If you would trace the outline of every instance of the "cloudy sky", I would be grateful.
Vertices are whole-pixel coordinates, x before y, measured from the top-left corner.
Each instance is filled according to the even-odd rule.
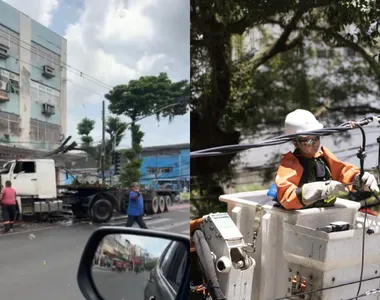
[[[130,79],[136,79],[143,75],[157,75],[163,71],[168,73],[171,80],[176,81],[189,78],[189,32],[190,20],[189,15],[190,5],[188,0],[27,0],[4,0],[9,4],[66,38],[68,42],[68,65],[97,79],[102,83],[96,83],[81,77],[69,67],[68,72],[68,134],[77,137],[76,126],[81,119],[86,116],[97,121],[93,136],[95,141],[101,141],[101,102],[105,93],[114,85],[127,83]],[[189,114],[177,118],[170,124],[164,119],[159,124],[153,116],[140,122],[145,133],[143,145],[148,146],[181,143],[188,143],[190,138],[189,129]],[[128,147],[130,143],[130,138],[128,133],[120,146]]]

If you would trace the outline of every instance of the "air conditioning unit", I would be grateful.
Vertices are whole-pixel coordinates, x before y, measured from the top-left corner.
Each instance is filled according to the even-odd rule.
[[[0,59],[8,59],[10,55],[9,54],[9,46],[5,45],[0,43]]]
[[[8,82],[4,81],[1,81],[0,79],[0,90],[4,92],[9,92],[9,86]]]
[[[42,113],[48,116],[54,115],[55,113],[55,106],[47,103],[43,103],[45,104],[42,104]]]
[[[44,77],[49,79],[55,77],[55,69],[52,67],[48,65],[44,65],[46,66],[43,66],[43,70],[42,74]]]

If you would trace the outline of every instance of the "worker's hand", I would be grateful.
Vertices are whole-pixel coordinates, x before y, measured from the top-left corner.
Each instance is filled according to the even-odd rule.
[[[332,197],[335,197],[342,193],[348,194],[349,192],[345,185],[340,182],[332,180],[325,182],[325,188],[322,195],[324,200],[326,200]]]
[[[380,191],[376,180],[375,176],[370,173],[366,172],[363,175],[362,179],[361,177],[361,183],[363,183],[366,191],[370,191],[379,194]],[[357,174],[354,179],[354,185],[356,186],[360,186],[359,177],[360,179],[360,174]]]
[[[341,183],[337,181],[332,180],[330,181],[323,181],[304,184],[302,188],[302,195],[303,199],[302,200],[307,207],[315,202],[322,200],[327,200],[329,201],[337,196],[341,193],[349,193],[348,189]]]

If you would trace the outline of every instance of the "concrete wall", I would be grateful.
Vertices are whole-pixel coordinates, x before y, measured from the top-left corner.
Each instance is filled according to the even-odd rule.
[[[20,50],[19,75],[20,73],[20,105],[21,127],[21,134],[20,138],[21,142],[29,142],[30,133],[31,99],[31,86],[30,77],[32,66],[30,61],[31,55],[31,48],[30,43],[23,43],[23,47]],[[31,41],[31,20],[25,14],[20,14],[20,28],[23,28],[20,31],[20,41]]]
[[[29,148],[44,149],[54,148],[59,144],[62,134],[66,135],[67,100],[66,85],[67,71],[65,67],[67,59],[67,41],[57,34],[0,0],[0,43],[6,43],[10,48],[10,57],[5,60],[0,58],[0,81],[9,76],[15,81],[19,90],[8,93],[10,101],[0,103],[0,143],[5,134],[9,136],[9,142],[17,142],[21,145]],[[55,68],[55,77],[49,79],[42,76],[42,71],[45,64]],[[42,113],[42,106],[45,102],[55,106],[55,114],[49,116]],[[11,124],[6,130],[5,123]],[[17,127],[13,122],[18,121]]]

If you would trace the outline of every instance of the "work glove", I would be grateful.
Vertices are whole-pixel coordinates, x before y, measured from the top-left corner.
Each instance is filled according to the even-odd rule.
[[[380,192],[379,189],[375,176],[367,172],[364,172],[363,176],[361,179],[361,183],[364,184],[364,190],[366,191],[370,191],[378,194]],[[359,178],[360,178],[360,174],[357,174],[354,178],[354,186],[356,187],[360,187],[360,183]]]
[[[302,197],[303,203],[307,206],[311,205],[316,202],[321,200],[325,200],[325,202],[329,202],[335,199],[340,193],[344,193],[348,194],[349,192],[347,188],[341,183],[337,181],[332,180],[330,181],[322,181],[304,184],[302,187]]]

